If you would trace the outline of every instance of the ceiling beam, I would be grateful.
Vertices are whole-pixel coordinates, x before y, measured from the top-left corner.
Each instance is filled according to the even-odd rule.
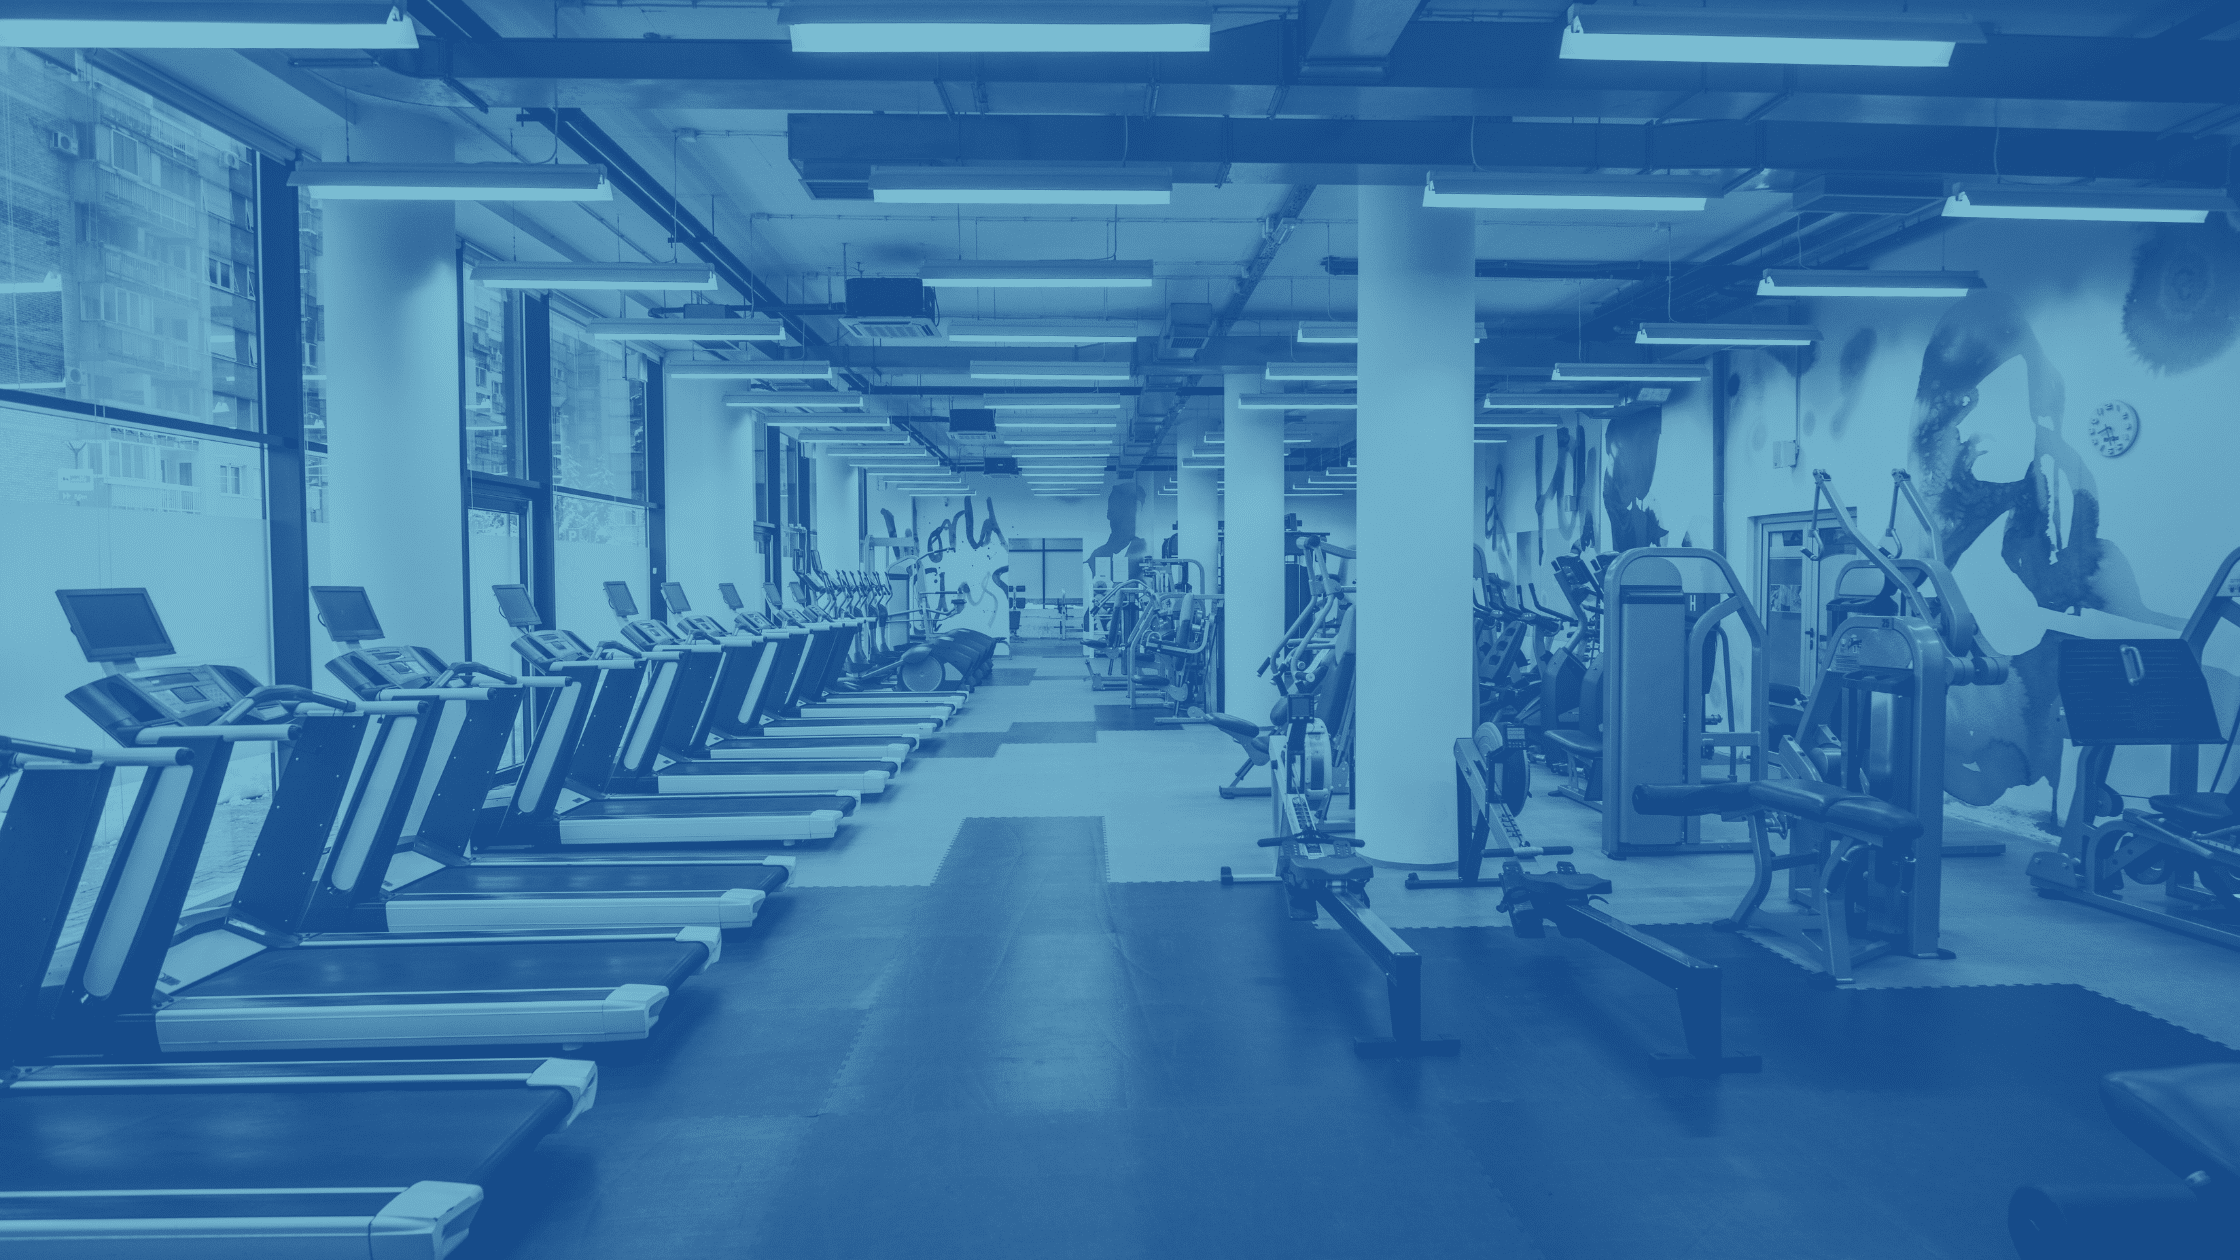
[[[1419,184],[1432,169],[1707,170],[1807,170],[1823,172],[2128,179],[2223,186],[2230,142],[2222,137],[2148,136],[2119,132],[1842,123],[1701,121],[1656,124],[1519,122],[1465,118],[1427,120],[1155,118],[1060,115],[931,116],[838,113],[790,115],[788,152],[805,179],[831,186],[865,179],[874,164],[904,165],[1045,162],[1073,165],[1126,162],[1170,166],[1183,183]]]
[[[1553,281],[1653,280],[1662,283],[1669,275],[1686,276],[1702,270],[1711,264],[1683,262],[1669,264],[1659,261],[1573,261],[1488,259],[1480,258],[1475,262],[1475,275],[1480,279],[1536,280]],[[1327,256],[1320,260],[1324,273],[1333,276],[1355,276],[1359,274],[1359,259],[1353,257]],[[1742,278],[1739,269],[1731,269],[1737,273],[1728,279]],[[1755,281],[1757,273],[1752,271],[1747,277]]]
[[[334,82],[379,98],[452,104],[451,80],[496,105],[543,105],[559,96],[577,107],[770,110],[849,110],[945,114],[944,98],[977,101],[990,113],[1142,113],[1155,83],[1157,112],[1182,115],[1398,118],[1477,116],[1741,119],[1776,104],[1783,119],[2136,131],[2160,131],[2215,105],[2240,102],[2240,42],[1998,35],[1957,50],[1948,68],[1891,68],[1592,61],[1559,58],[1560,23],[1411,22],[1397,39],[1377,84],[1321,81],[1298,74],[1297,23],[1271,20],[1217,32],[1205,54],[795,55],[785,41],[454,39],[431,36],[415,49],[376,52],[377,68],[323,70]]]

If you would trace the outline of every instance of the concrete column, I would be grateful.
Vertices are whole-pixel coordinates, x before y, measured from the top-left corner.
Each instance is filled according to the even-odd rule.
[[[1224,707],[1231,713],[1263,724],[1279,695],[1271,682],[1255,673],[1258,666],[1276,646],[1285,629],[1283,571],[1284,468],[1283,412],[1271,410],[1245,410],[1237,406],[1243,394],[1265,392],[1267,384],[1260,375],[1232,374],[1224,377],[1224,461],[1222,509],[1225,537]]]
[[[1358,834],[1373,838],[1379,860],[1429,864],[1452,860],[1455,832],[1451,744],[1470,733],[1473,705],[1471,548],[1479,530],[1474,507],[1474,217],[1468,210],[1424,208],[1419,187],[1359,189],[1359,475],[1356,534],[1359,543],[1355,768]]]
[[[454,204],[447,201],[331,201],[325,202],[321,290],[325,307],[328,366],[328,573],[335,584],[365,586],[390,639],[427,646],[447,657],[463,655],[466,616],[462,525],[459,319]],[[448,162],[454,159],[453,133],[443,117],[361,106],[349,136],[349,159],[367,162]]]
[[[755,428],[749,412],[723,406],[726,381],[672,380],[666,389],[666,506],[669,522],[667,549],[669,578],[683,585],[694,610],[729,620],[716,583],[731,582],[758,603],[762,564],[755,544],[752,495]]]
[[[1205,567],[1207,592],[1211,594],[1217,581],[1220,513],[1219,470],[1211,467],[1178,469],[1177,518],[1179,526],[1179,555],[1199,561]],[[1179,456],[1199,447],[1209,426],[1205,420],[1193,420],[1179,427],[1176,448]]]
[[[814,526],[819,559],[827,572],[859,568],[861,556],[856,472],[853,466],[833,455],[820,454],[815,457]]]

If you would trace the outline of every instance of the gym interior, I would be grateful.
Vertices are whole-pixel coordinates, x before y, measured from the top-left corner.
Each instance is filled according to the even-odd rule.
[[[2240,7],[2223,0],[1706,0],[1097,0],[12,0],[0,5],[0,540],[0,1253],[30,1257],[994,1260],[1406,1256],[1557,1260],[2065,1260],[2230,1256],[2240,1215],[2240,538],[2231,484],[2240,463]]]

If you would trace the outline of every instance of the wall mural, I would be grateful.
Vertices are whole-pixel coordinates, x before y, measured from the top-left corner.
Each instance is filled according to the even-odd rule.
[[[973,630],[1001,641],[1009,636],[1009,550],[992,503],[987,504],[985,525],[976,528],[973,498],[968,496],[958,512],[933,526],[927,533],[923,560],[948,612],[942,623],[945,628]]]
[[[2240,237],[2222,215],[2201,226],[2173,226],[2156,229],[2134,254],[2133,279],[2123,308],[2123,328],[2133,352],[2157,373],[2176,374],[2201,366],[2230,349],[2240,334]]]
[[[1655,477],[1662,426],[1662,410],[1653,407],[1609,420],[1605,428],[1606,472],[1601,483],[1601,496],[1609,531],[1608,549],[1621,553],[1635,548],[1663,546],[1668,533],[1649,500]]]
[[[1117,481],[1108,494],[1106,513],[1109,526],[1109,538],[1085,557],[1085,564],[1093,566],[1095,561],[1101,558],[1125,555],[1131,557],[1144,555],[1149,545],[1139,536],[1137,519],[1146,496],[1139,478],[1130,477]]]

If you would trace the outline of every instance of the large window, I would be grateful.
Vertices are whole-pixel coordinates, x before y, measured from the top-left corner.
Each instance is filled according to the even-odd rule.
[[[26,50],[0,48],[0,164],[5,164],[7,214],[0,231],[0,386],[230,428],[261,428],[254,161],[248,148],[140,91],[86,67],[71,68]]]
[[[558,486],[624,499],[643,501],[647,495],[645,358],[613,343],[591,339],[580,324],[555,312],[551,320],[551,415],[554,483]]]
[[[518,302],[509,290],[491,288],[470,281],[466,289],[463,334],[466,384],[465,423],[468,466],[472,471],[516,478],[524,476],[522,409],[516,393],[519,331]]]
[[[605,581],[627,581],[640,612],[650,610],[650,554],[646,508],[563,493],[554,494],[554,567],[558,586],[555,603],[559,624],[595,640],[607,636],[615,623],[604,597]]]

